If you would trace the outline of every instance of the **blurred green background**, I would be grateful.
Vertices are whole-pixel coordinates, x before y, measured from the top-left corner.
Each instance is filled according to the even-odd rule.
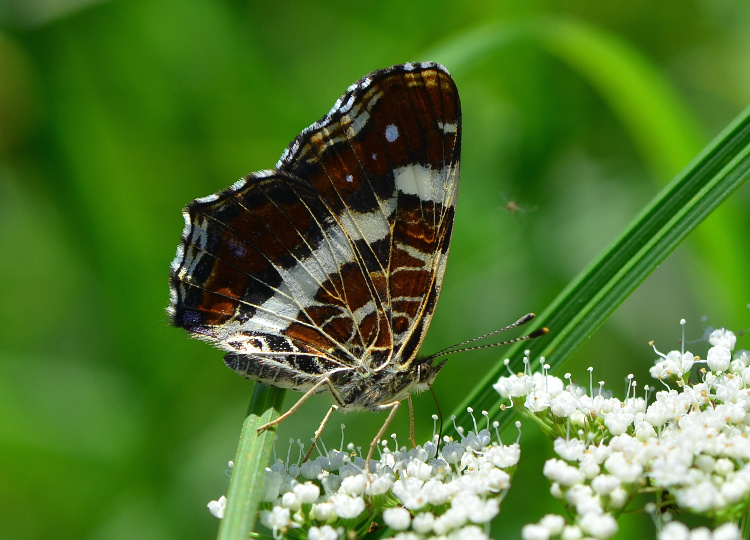
[[[73,538],[98,539],[211,538],[218,525],[204,505],[227,491],[226,462],[232,458],[253,385],[224,368],[221,353],[167,325],[168,271],[183,225],[180,209],[190,200],[220,190],[248,172],[271,167],[300,129],[321,117],[352,82],[374,69],[405,61],[429,59],[445,63],[458,82],[464,113],[462,180],[451,256],[441,299],[423,351],[427,353],[502,326],[528,311],[541,311],[682,167],[750,102],[750,4],[725,0],[608,3],[558,0],[321,2],[2,0],[0,18],[0,539]],[[588,364],[621,396],[628,372],[645,384],[652,338],[663,351],[677,346],[680,318],[688,319],[688,340],[702,336],[701,315],[713,326],[748,327],[748,189],[741,190],[679,248],[564,367],[585,383]],[[523,464],[494,531],[497,537],[518,537],[521,526],[561,507],[550,498],[540,472],[541,454],[551,446],[526,426]],[[489,350],[454,357],[434,385],[444,411],[450,411],[482,373],[503,359],[502,351]],[[315,398],[279,428],[278,454],[285,458],[290,437],[308,440],[331,401],[326,395]],[[345,438],[365,447],[385,418],[367,412],[333,418],[324,440],[338,447],[340,421],[348,424]],[[434,404],[429,394],[416,398],[418,438],[430,436]],[[620,538],[652,536],[648,516],[623,521]],[[405,444],[408,414],[403,413],[394,427]],[[287,407],[300,395],[288,392]]]

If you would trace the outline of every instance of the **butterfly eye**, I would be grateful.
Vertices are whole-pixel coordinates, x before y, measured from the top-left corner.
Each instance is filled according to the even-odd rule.
[[[425,382],[429,380],[432,372],[431,365],[426,363],[418,365],[418,377],[417,382],[421,383]]]

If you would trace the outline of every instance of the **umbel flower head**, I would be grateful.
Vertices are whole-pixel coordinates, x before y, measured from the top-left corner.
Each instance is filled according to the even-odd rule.
[[[564,502],[572,519],[550,516],[524,529],[523,535],[526,540],[541,538],[610,538],[618,531],[616,519],[638,492],[655,492],[663,508],[671,507],[710,518],[718,525],[737,521],[750,510],[750,459],[750,354],[743,350],[732,353],[737,339],[731,331],[720,329],[709,333],[710,347],[705,361],[685,350],[663,354],[654,348],[658,358],[650,372],[664,388],[656,393],[651,403],[635,395],[636,383],[630,375],[628,395],[622,400],[594,391],[592,384],[588,393],[571,383],[569,374],[562,380],[547,373],[549,366],[542,366],[542,371],[502,377],[495,385],[496,390],[524,415],[531,416],[555,437],[554,448],[558,457],[547,461],[543,473],[551,483],[551,493]],[[679,529],[677,525],[666,526],[669,514],[658,513],[664,539]],[[734,538],[737,526],[722,527],[721,538]],[[699,382],[689,382],[697,366]]]
[[[302,463],[278,460],[266,470],[262,499],[261,523],[272,531],[274,537],[321,539],[349,538],[352,530],[357,538],[369,530],[387,526],[393,533],[383,538],[414,539],[441,537],[448,538],[486,539],[489,522],[498,515],[500,504],[510,485],[510,481],[520,456],[518,443],[506,446],[500,443],[495,424],[495,441],[490,433],[488,420],[486,429],[471,431],[458,442],[447,437],[438,451],[437,436],[422,446],[391,449],[385,440],[380,447],[380,459],[371,462],[369,475],[365,470],[365,459],[350,446],[348,451],[328,450],[316,459]],[[211,501],[210,508],[221,508],[221,501]]]

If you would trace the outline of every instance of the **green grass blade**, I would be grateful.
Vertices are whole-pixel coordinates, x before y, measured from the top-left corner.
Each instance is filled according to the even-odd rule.
[[[682,240],[750,176],[750,109],[747,109],[708,146],[702,153],[641,212],[618,238],[572,282],[538,318],[538,325],[546,325],[552,330],[548,335],[528,343],[517,344],[508,351],[508,358],[517,355],[522,348],[529,348],[533,358],[544,356],[554,371],[558,371],[566,359],[581,345]],[[501,363],[479,383],[477,387],[455,411],[459,425],[471,425],[471,419],[466,412],[466,406],[488,411],[495,417],[499,411],[498,396],[491,386],[506,369]],[[520,360],[510,364],[513,370],[519,370]]]
[[[258,383],[256,383],[248,414],[243,425],[228,491],[226,511],[219,528],[217,540],[246,540],[254,529],[261,497],[265,470],[271,456],[276,429],[265,430],[258,435],[257,428],[279,417],[285,390]]]

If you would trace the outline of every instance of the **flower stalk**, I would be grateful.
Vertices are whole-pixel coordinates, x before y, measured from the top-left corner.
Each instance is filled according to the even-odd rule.
[[[258,433],[257,428],[279,417],[285,390],[258,383],[255,387],[248,413],[244,421],[230,481],[224,516],[219,527],[218,540],[246,540],[254,530],[265,476],[265,469],[272,453],[275,430],[271,429]]]

